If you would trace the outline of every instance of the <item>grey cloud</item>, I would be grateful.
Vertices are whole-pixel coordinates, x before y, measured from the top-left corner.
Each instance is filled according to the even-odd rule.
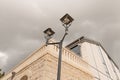
[[[28,55],[41,46],[45,41],[43,33],[44,30],[49,27],[53,28],[54,31],[55,29],[56,35],[55,34],[54,38],[59,41],[63,34],[64,28],[59,20],[65,13],[69,13],[75,20],[69,29],[69,34],[66,38],[65,40],[65,44],[67,44],[83,35],[90,38],[98,41],[101,42],[107,51],[114,59],[119,66],[120,68],[119,50],[120,36],[119,38],[120,30],[119,25],[120,21],[120,1],[118,0],[113,1],[113,0],[62,0],[13,0],[0,0],[0,51],[3,52],[7,52],[5,53],[8,57],[8,61],[7,65],[4,66],[4,70],[7,71],[14,66]]]

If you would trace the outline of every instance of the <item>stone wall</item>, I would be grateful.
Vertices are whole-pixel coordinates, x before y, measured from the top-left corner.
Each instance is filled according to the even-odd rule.
[[[56,80],[57,76],[56,78],[57,74],[57,58],[51,55],[51,54],[47,54],[43,56],[37,60],[33,62],[33,63],[28,66],[27,66],[17,73],[14,79],[15,80],[19,80],[23,77],[22,76],[26,75],[28,76],[28,80]],[[77,68],[76,68],[73,66],[65,62],[62,62],[62,67],[61,76],[61,80],[93,80],[92,76],[82,71]]]
[[[61,71],[62,69],[61,74],[61,80],[93,80],[92,76],[88,74],[85,72],[84,72],[77,68],[63,61],[62,64]],[[57,73],[56,69],[57,71],[57,58],[53,57],[53,56],[48,54],[47,57],[48,55],[47,62],[47,69],[46,67],[47,71],[47,72],[46,76],[48,78],[45,80],[56,80],[56,74],[57,76],[56,72]]]
[[[45,80],[44,77],[45,79],[46,69],[46,64],[47,60],[46,62],[47,58],[46,60],[46,55],[43,56],[39,58],[39,59],[35,61],[31,64],[27,66],[18,72],[17,73],[13,80],[19,80],[23,77],[21,76],[27,75],[28,76],[28,80]]]
[[[7,74],[0,80],[11,80],[11,75],[12,77],[11,73],[13,72],[16,72],[16,74],[13,80],[56,80],[57,78],[57,68],[58,58],[58,54],[59,50],[57,46],[53,45],[55,46],[46,46],[48,47],[44,46],[42,47],[34,53],[27,58]],[[94,80],[92,75],[91,74],[89,70],[90,70],[90,68],[86,62],[79,56],[76,55],[72,52],[67,49],[63,48],[62,55],[62,63],[61,76],[61,80]]]

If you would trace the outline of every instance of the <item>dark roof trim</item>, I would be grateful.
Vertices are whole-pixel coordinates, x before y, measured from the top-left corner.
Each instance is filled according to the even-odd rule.
[[[78,39],[74,41],[65,47],[69,49],[73,46],[78,44],[79,43],[88,42],[94,44],[99,45],[100,43],[93,40],[87,38],[83,36]]]
[[[78,45],[78,43],[88,42],[99,46],[104,50],[109,59],[113,62],[115,66],[119,69],[119,68],[112,58],[111,58],[107,52],[100,43],[100,42],[95,41],[87,38],[83,36],[81,37],[68,45],[65,47],[69,49],[76,45]]]

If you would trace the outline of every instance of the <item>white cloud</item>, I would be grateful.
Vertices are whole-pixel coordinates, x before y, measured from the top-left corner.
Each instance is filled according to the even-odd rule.
[[[1,68],[7,64],[7,61],[8,57],[5,53],[1,52],[0,53],[0,68]]]

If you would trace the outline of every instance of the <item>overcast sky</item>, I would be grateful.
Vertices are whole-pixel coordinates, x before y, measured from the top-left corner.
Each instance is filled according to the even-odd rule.
[[[12,68],[27,56],[33,52],[41,46],[45,41],[44,37],[43,32],[46,28],[51,27],[56,33],[57,34],[53,37],[57,40],[60,40],[63,34],[64,28],[59,20],[64,14],[68,13],[74,18],[74,22],[73,23],[69,29],[69,34],[66,38],[64,44],[66,45],[73,41],[74,40],[82,36],[85,36],[89,38],[97,41],[101,43],[106,50],[113,59],[119,66],[120,68],[120,0],[0,0],[0,69],[1,67],[4,71],[8,71]]]

